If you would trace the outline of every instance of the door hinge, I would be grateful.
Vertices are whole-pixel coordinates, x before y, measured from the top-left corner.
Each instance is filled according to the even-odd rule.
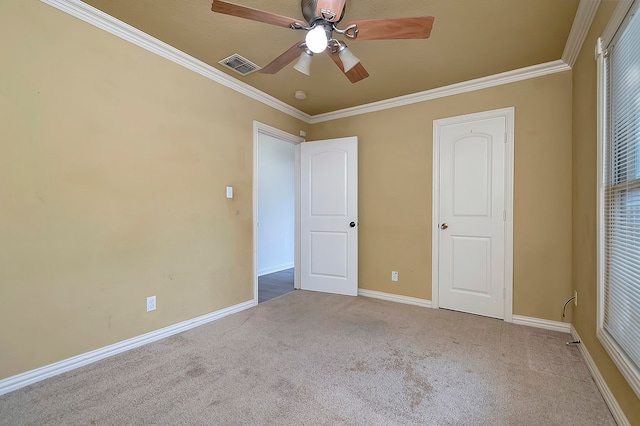
[[[503,299],[506,299],[506,288],[503,288]]]
[[[503,221],[506,221],[507,217],[506,212],[506,210],[503,210]]]
[[[504,142],[506,145],[508,138],[507,134],[505,131],[504,136]]]

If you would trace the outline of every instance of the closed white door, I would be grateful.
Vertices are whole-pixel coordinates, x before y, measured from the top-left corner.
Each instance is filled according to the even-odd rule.
[[[439,217],[438,229],[433,232],[439,232],[438,275],[439,306],[445,308],[492,317],[504,319],[505,275],[505,223],[507,215],[505,204],[505,158],[507,137],[505,116],[445,125],[439,128]]]
[[[301,144],[301,169],[300,204],[301,220],[300,225],[301,235],[300,253],[301,289],[357,296],[358,282],[358,207],[357,191],[358,187],[357,156],[357,136],[338,139],[310,142]]]

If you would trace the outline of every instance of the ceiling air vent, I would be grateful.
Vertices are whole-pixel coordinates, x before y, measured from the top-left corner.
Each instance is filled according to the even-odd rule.
[[[245,76],[262,68],[253,63],[240,55],[236,53],[218,62],[221,64],[235,71],[244,76]]]

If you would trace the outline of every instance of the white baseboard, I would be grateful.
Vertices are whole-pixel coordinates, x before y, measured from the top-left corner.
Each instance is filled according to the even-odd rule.
[[[517,315],[513,315],[513,324],[524,325],[539,328],[555,331],[570,333],[570,324],[561,322],[531,317]]]
[[[399,295],[375,291],[363,289],[358,289],[358,295],[361,296],[379,299],[401,303],[431,308],[431,301],[429,300]]]
[[[431,308],[433,303],[429,300],[394,294],[363,289],[358,289],[358,295],[361,296],[375,298],[389,301]],[[513,323],[516,324],[530,326],[549,330],[570,333],[570,324],[554,321],[525,316],[513,315]]]
[[[294,262],[289,262],[291,263],[288,263],[277,265],[271,267],[265,268],[258,270],[258,276],[260,276],[285,270],[289,269],[294,268],[295,265]]]
[[[0,380],[0,396],[37,382],[109,357],[153,342],[188,330],[255,306],[255,300],[251,300],[207,314],[138,336],[101,348],[32,370]]]
[[[586,364],[598,388],[611,412],[618,426],[630,426],[630,423],[618,403],[600,372],[593,359],[587,349],[585,345],[582,343],[577,345]],[[581,339],[575,328],[571,324],[570,328],[570,332],[574,340],[581,341]]]

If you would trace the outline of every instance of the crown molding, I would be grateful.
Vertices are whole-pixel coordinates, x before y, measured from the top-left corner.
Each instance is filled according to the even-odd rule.
[[[197,73],[237,92],[309,124],[314,124],[413,104],[483,89],[570,70],[570,66],[562,60],[553,61],[429,90],[340,110],[312,116],[222,72],[207,64],[115,18],[79,0],[41,0],[42,2],[147,50]],[[588,3],[594,0],[581,0],[581,4]]]
[[[596,13],[602,0],[580,0],[578,7],[562,57],[562,59],[569,67],[573,67],[581,50]]]
[[[547,75],[571,70],[569,66],[561,60],[554,61],[510,71],[438,88],[403,96],[345,109],[312,116],[310,122],[312,124],[394,108],[479,90]]]
[[[311,116],[261,91],[226,74],[203,62],[127,24],[79,0],[41,0],[42,2],[134,44],[199,74],[235,91],[302,121],[308,123]]]

